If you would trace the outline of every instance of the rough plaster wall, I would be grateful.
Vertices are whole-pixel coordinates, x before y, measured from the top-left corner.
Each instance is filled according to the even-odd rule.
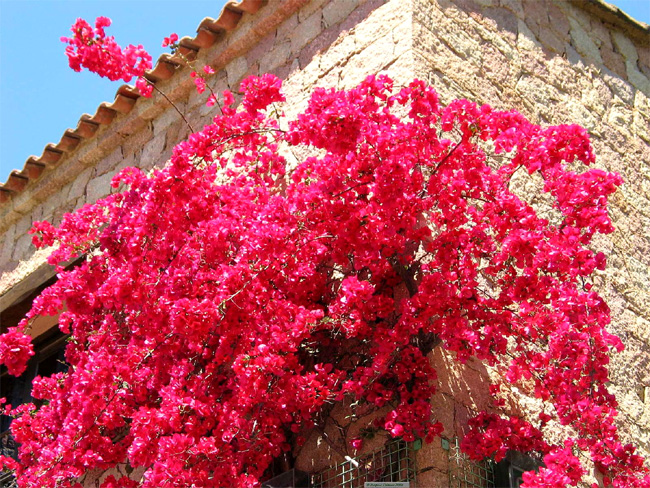
[[[609,256],[608,269],[597,278],[597,291],[605,297],[612,310],[612,330],[621,336],[627,347],[625,352],[616,356],[611,364],[612,390],[620,400],[620,421],[625,437],[640,446],[646,455],[650,452],[650,398],[646,398],[650,379],[648,343],[650,339],[650,205],[650,47],[633,41],[622,31],[568,2],[543,0],[529,1],[497,0],[415,0],[413,36],[417,77],[428,80],[439,92],[444,103],[460,96],[501,109],[516,108],[536,122],[544,124],[579,123],[590,132],[597,156],[597,166],[623,175],[625,184],[612,199],[612,216],[618,231],[614,235],[599,238],[595,245]],[[485,380],[490,373],[477,364],[468,364],[461,373],[443,353],[434,354],[434,364],[441,373],[441,393],[434,402],[449,436],[458,434],[469,411],[489,406]],[[445,486],[448,482],[446,456],[438,444],[424,449],[419,458],[421,468],[431,465],[434,469],[422,475],[419,482],[427,486]],[[533,405],[519,405],[524,411]],[[534,185],[522,188],[533,191]]]

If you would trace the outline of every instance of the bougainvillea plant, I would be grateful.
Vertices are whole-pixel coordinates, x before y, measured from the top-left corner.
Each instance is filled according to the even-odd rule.
[[[595,269],[604,269],[606,257],[589,249],[594,234],[613,232],[606,201],[622,181],[618,175],[587,167],[595,160],[586,130],[573,124],[541,128],[515,112],[501,112],[460,99],[442,107],[434,90],[419,80],[398,88],[387,76],[372,76],[351,90],[315,89],[304,111],[289,121],[274,107],[284,100],[279,79],[266,75],[244,80],[240,108],[229,91],[223,94],[223,106],[211,123],[176,146],[171,159],[147,175],[135,167],[120,171],[112,183],[125,189],[65,216],[58,227],[39,221],[32,229],[36,246],[54,246],[49,262],[59,267],[59,280],[38,297],[26,319],[0,338],[0,358],[13,374],[21,374],[32,351],[26,332],[35,316],[59,314],[59,328],[70,337],[66,352],[68,372],[34,380],[32,396],[40,401],[13,409],[12,433],[20,444],[19,462],[3,459],[21,487],[80,487],[79,478],[90,470],[126,466],[125,474],[106,477],[101,488],[257,486],[272,460],[300,445],[337,401],[381,408],[375,427],[396,438],[433,440],[443,429],[430,405],[437,379],[428,357],[436,346],[450,351],[461,363],[472,357],[505,370],[503,383],[519,384],[545,403],[539,419],[521,419],[489,411],[472,418],[463,446],[470,457],[502,459],[509,449],[543,454],[545,467],[524,475],[524,487],[574,487],[586,474],[585,458],[602,473],[605,487],[650,487],[648,471],[632,446],[621,444],[615,423],[617,402],[607,389],[609,355],[623,344],[607,331],[609,308],[591,286]],[[97,50],[97,43],[72,41],[82,65],[118,78],[143,75],[135,64],[113,62],[121,49]],[[535,207],[511,189],[511,179],[518,171],[541,177],[548,208]],[[565,439],[552,441],[545,431],[550,420],[567,427]],[[287,163],[296,148],[312,150],[314,156]],[[81,265],[65,271],[59,264],[84,255]],[[142,475],[132,479],[126,474],[139,467]],[[499,382],[490,391],[498,399]]]

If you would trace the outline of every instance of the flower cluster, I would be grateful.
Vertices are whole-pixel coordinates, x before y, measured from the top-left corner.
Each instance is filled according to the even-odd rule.
[[[0,335],[0,364],[4,364],[8,369],[9,373],[15,376],[21,375],[27,367],[27,363],[30,357],[34,355],[33,348],[30,337],[16,327],[11,327],[6,334]]]
[[[524,452],[547,452],[550,448],[544,441],[541,431],[527,422],[515,417],[503,418],[495,414],[482,412],[469,421],[470,432],[462,439],[462,449],[473,459],[479,460],[489,457],[498,462],[504,459],[509,450]]]
[[[152,89],[144,77],[145,71],[152,68],[152,58],[141,45],[136,46],[130,45],[122,49],[115,41],[113,36],[106,36],[104,28],[111,25],[111,20],[105,17],[97,17],[95,24],[95,29],[83,19],[79,18],[72,27],[73,37],[62,37],[61,41],[67,43],[66,52],[70,67],[76,71],[86,68],[102,77],[106,77],[113,81],[120,80],[128,82],[134,77],[138,78],[136,85],[143,96],[150,97]]]
[[[177,34],[176,33],[172,33],[169,37],[165,37],[162,43],[162,47],[169,47],[173,48],[175,46],[179,39]]]
[[[622,346],[607,330],[610,309],[590,287],[591,274],[605,265],[605,257],[588,249],[593,235],[612,231],[606,201],[620,183],[620,176],[587,167],[594,160],[585,130],[573,125],[541,128],[515,112],[501,112],[463,100],[442,107],[434,90],[419,80],[397,90],[387,76],[370,77],[353,90],[315,90],[304,112],[281,124],[268,106],[284,100],[280,80],[268,74],[244,80],[242,110],[235,110],[232,93],[224,93],[224,106],[213,122],[175,147],[169,163],[147,175],[132,167],[115,178],[129,188],[66,216],[59,228],[39,222],[35,227],[37,245],[59,245],[50,261],[55,264],[85,253],[85,261],[59,274],[59,280],[38,298],[27,318],[60,312],[60,328],[72,336],[66,351],[69,372],[36,383],[41,406],[17,411],[12,430],[21,447],[16,474],[20,488],[71,487],[84,472],[127,464],[144,472],[140,481],[110,475],[101,488],[258,486],[272,460],[300,445],[313,429],[321,429],[333,402],[354,402],[366,411],[381,410],[371,426],[397,438],[433,440],[443,430],[430,406],[439,380],[427,357],[434,347],[445,347],[461,362],[473,357],[507,370],[507,381],[534,386],[535,395],[548,403],[541,424],[553,419],[571,427],[576,438],[555,445],[530,423],[483,412],[471,421],[465,447],[472,456],[502,458],[508,449],[543,452],[547,468],[526,476],[526,486],[558,487],[579,482],[584,473],[576,452],[583,451],[604,474],[607,486],[650,487],[648,472],[632,447],[621,444],[615,424],[615,400],[607,390],[609,354]],[[559,216],[553,224],[509,188],[510,177],[520,168],[543,175],[546,193]],[[16,374],[30,348],[12,331],[3,337],[3,360]],[[300,155],[318,148],[290,169],[283,156],[297,148]],[[104,39],[103,31],[78,37]],[[363,442],[357,438],[348,440],[358,450]]]

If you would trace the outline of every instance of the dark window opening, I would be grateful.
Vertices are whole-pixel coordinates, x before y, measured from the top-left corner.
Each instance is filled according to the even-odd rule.
[[[314,488],[363,488],[366,483],[375,482],[391,482],[396,483],[401,482],[405,484],[416,479],[415,451],[421,446],[421,442],[408,443],[402,440],[395,440],[389,442],[379,449],[370,453],[354,458],[348,457],[345,462],[325,469],[312,475],[310,486]]]
[[[34,346],[35,354],[30,358],[26,371],[19,377],[10,376],[5,366],[0,371],[0,396],[6,398],[8,403],[14,408],[22,404],[34,401],[31,395],[32,382],[36,376],[49,377],[56,373],[65,372],[67,368],[64,354],[67,336],[62,333],[55,327],[36,339]],[[4,415],[0,415],[0,433],[8,430],[11,422],[11,417]]]
[[[543,464],[541,457],[536,457],[515,451],[509,451],[504,459],[498,463],[489,458],[481,461],[473,461],[461,451],[458,439],[453,439],[442,439],[442,448],[448,451],[449,465],[449,484],[451,488],[519,488],[523,483],[522,476],[524,472],[538,470]]]
[[[523,483],[522,476],[524,472],[531,471],[535,471],[543,465],[541,459],[537,459],[525,454],[515,451],[509,451],[505,459],[499,462],[494,464],[494,472],[495,488],[519,488]]]

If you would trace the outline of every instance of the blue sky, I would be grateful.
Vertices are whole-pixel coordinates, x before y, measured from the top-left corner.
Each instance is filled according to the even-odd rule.
[[[101,101],[112,101],[119,85],[88,72],[76,73],[69,69],[60,37],[68,35],[70,27],[78,16],[92,22],[98,16],[103,15],[113,19],[113,24],[107,31],[121,45],[142,43],[155,59],[166,50],[161,47],[162,38],[173,32],[193,36],[200,21],[206,16],[217,17],[226,0],[0,0],[0,182],[4,182],[12,169],[22,169],[25,160],[31,155],[39,156],[47,142],[58,142],[65,129],[75,127],[81,113],[93,113]],[[640,21],[650,23],[650,0],[609,0]]]

